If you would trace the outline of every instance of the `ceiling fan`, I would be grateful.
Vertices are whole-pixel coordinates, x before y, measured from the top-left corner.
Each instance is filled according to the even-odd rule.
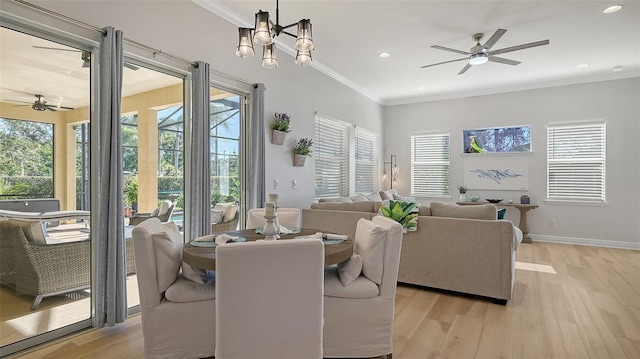
[[[29,102],[9,100],[9,101],[23,103],[30,104],[32,108],[33,109],[37,111],[45,111],[47,110],[52,111],[56,111],[60,109],[68,110],[72,110],[75,108],[60,106],[47,105],[47,101],[44,100],[43,95],[40,95],[36,94],[35,97],[37,98],[33,103]],[[19,105],[22,106],[28,106],[26,105]]]
[[[72,52],[80,52],[81,54],[81,58],[83,61],[82,67],[85,68],[90,68],[91,53],[87,51],[70,49],[60,48],[37,46],[34,45],[33,48],[43,49],[50,50],[67,51]],[[128,68],[134,71],[136,71],[140,68],[136,66],[128,63],[124,63],[124,67]]]
[[[476,41],[476,45],[471,48],[468,52],[445,47],[437,45],[430,46],[436,49],[467,55],[467,57],[421,66],[421,68],[425,68],[448,63],[467,60],[468,62],[457,75],[464,74],[471,66],[484,64],[489,61],[504,64],[515,66],[521,63],[520,62],[496,56],[502,54],[515,51],[549,44],[549,39],[518,45],[495,50],[490,50],[503,35],[508,30],[502,29],[498,29],[484,44],[480,44],[480,40],[484,37],[484,33],[477,33],[472,36],[473,40]]]

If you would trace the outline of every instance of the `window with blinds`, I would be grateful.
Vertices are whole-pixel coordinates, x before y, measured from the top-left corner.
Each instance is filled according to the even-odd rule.
[[[329,119],[316,115],[315,124],[314,154],[315,162],[315,197],[319,198],[349,196],[349,131],[350,125],[339,121]]]
[[[594,124],[570,125],[548,125],[547,130],[547,200],[592,202],[604,203],[605,199],[605,173],[606,151],[606,126],[604,122]]]
[[[371,131],[356,126],[355,133],[355,193],[366,193],[377,192],[378,182],[378,135]]]
[[[413,196],[438,196],[449,195],[450,147],[450,136],[448,132],[446,133],[437,133],[411,136],[411,192]]]

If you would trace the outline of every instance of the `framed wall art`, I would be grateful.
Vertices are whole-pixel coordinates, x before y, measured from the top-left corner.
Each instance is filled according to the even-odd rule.
[[[516,158],[508,158],[493,156],[476,156],[464,159],[464,183],[466,187],[470,189],[487,190],[528,190],[529,182],[529,161],[520,157]]]
[[[503,127],[463,130],[463,153],[475,154],[490,153],[514,153],[531,152],[531,126],[516,126],[514,127]]]

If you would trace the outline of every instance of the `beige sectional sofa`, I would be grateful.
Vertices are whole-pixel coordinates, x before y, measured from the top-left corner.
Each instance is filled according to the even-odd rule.
[[[398,278],[399,282],[489,297],[502,304],[511,298],[514,283],[515,265],[515,252],[522,239],[522,232],[508,220],[497,220],[497,207],[492,204],[473,206],[458,206],[434,202],[429,206],[420,206],[417,231],[404,234]],[[370,219],[377,215],[381,202],[368,201],[351,203],[330,202],[314,203],[311,208],[302,210],[302,227],[312,228],[355,236],[356,222],[361,218]]]

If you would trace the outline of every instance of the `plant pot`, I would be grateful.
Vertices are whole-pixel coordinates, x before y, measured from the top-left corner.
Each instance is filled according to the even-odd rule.
[[[299,167],[300,167],[304,166],[307,156],[305,155],[294,154],[294,166]]]
[[[271,141],[273,144],[280,145],[284,144],[287,132],[272,129],[272,139]]]

